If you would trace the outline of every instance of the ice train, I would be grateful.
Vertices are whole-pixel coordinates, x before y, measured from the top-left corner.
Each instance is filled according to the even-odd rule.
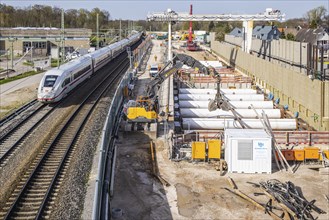
[[[38,101],[46,103],[58,102],[60,100],[64,97],[78,85],[97,71],[110,61],[126,50],[127,47],[132,45],[138,41],[141,37],[141,33],[137,33],[120,41],[98,50],[75,59],[69,62],[64,64],[58,68],[54,68],[46,72],[39,84],[37,97]]]

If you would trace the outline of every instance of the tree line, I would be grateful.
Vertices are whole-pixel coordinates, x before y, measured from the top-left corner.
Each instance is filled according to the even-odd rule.
[[[55,27],[59,28],[61,25],[61,19],[62,9],[58,7],[53,7],[45,5],[35,5],[28,7],[21,8],[3,4],[0,4],[0,26],[3,27]],[[105,10],[100,10],[99,8],[95,8],[90,11],[83,9],[70,9],[64,11],[65,23],[65,27],[70,28],[90,28],[95,30],[96,24],[97,14],[99,14],[99,26],[103,28],[107,27],[110,19],[110,13]]]
[[[15,7],[3,4],[0,3],[0,27],[55,27],[59,28],[61,25],[61,17],[62,9],[58,7],[53,7],[45,5],[40,5],[36,4],[28,7]],[[96,19],[98,13],[99,15],[99,29],[104,32],[109,29],[119,29],[120,25],[120,20],[112,20],[109,12],[96,7],[90,11],[85,9],[73,9],[65,10],[64,13],[65,28],[89,28],[96,32]],[[327,10],[322,6],[309,10],[304,16],[304,18],[291,19],[281,23],[277,22],[255,22],[253,26],[260,25],[275,25],[279,27],[295,27],[300,26],[304,28],[315,28],[320,27],[328,28],[328,19]],[[235,27],[242,27],[242,22],[210,22],[193,22],[193,30],[202,30],[216,32],[217,38],[219,40],[223,40],[226,33],[228,33]],[[123,20],[121,22],[121,28],[126,29],[139,26],[138,30],[157,31],[167,31],[167,22],[148,22],[144,20],[135,21]],[[187,32],[189,28],[189,22],[179,22],[172,26],[174,32],[183,30]]]

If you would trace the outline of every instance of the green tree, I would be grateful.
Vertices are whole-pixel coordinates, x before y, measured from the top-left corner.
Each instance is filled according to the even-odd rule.
[[[309,27],[314,29],[319,27],[323,22],[327,11],[325,7],[323,6],[319,6],[319,7],[309,10],[304,17],[308,21]]]
[[[208,29],[208,31],[212,31],[213,30],[215,26],[213,21],[212,20],[209,24]]]
[[[286,37],[287,40],[294,41],[295,40],[295,36],[291,33],[288,33]]]

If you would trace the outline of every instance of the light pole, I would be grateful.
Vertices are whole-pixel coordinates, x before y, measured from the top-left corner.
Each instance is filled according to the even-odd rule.
[[[9,53],[8,55],[9,51],[9,49],[6,50],[7,60],[7,78],[9,78],[9,74],[8,65],[9,56],[8,58]]]
[[[31,48],[30,46],[31,54],[31,61],[32,69],[34,67],[33,58],[33,43],[31,40]]]
[[[14,65],[13,64],[13,43],[18,39],[15,37],[10,37],[9,36],[8,41],[11,42],[11,67],[13,70]]]
[[[96,41],[97,45],[96,46],[96,50],[100,49],[99,48],[99,15],[97,12],[96,23],[96,29],[97,35],[96,33],[97,36]]]
[[[60,56],[59,58],[60,54],[60,46],[59,45],[61,41],[61,39],[57,38],[55,38],[55,42],[57,42],[57,56],[58,54],[57,61],[57,66],[59,69],[60,61],[59,63]]]
[[[120,38],[119,38],[121,42],[122,32],[121,19],[120,17],[120,35],[119,33]]]

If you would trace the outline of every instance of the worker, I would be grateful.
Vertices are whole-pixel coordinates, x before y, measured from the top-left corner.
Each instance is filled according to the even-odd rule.
[[[157,60],[157,56],[155,54],[154,57],[155,63]]]

